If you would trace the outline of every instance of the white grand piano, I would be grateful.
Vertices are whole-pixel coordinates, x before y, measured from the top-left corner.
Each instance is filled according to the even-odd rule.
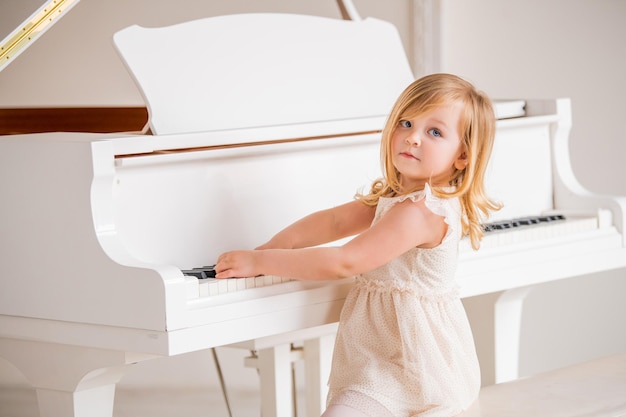
[[[42,417],[112,417],[115,386],[129,365],[146,360],[227,345],[256,350],[254,364],[261,372],[263,417],[292,415],[290,342],[303,341],[307,375],[307,416],[312,417],[322,411],[332,340],[342,303],[353,279],[328,282],[288,281],[276,276],[217,281],[185,275],[184,271],[211,264],[222,250],[257,246],[292,221],[315,210],[345,202],[379,175],[379,131],[396,96],[413,78],[395,27],[377,19],[360,19],[349,2],[339,2],[348,20],[281,14],[247,14],[215,17],[162,28],[129,27],[115,34],[115,45],[143,94],[149,111],[151,135],[52,133],[0,137],[0,355],[15,365],[35,388]],[[517,377],[519,321],[524,297],[533,285],[626,266],[626,198],[591,194],[577,182],[569,161],[570,100],[527,100],[498,102],[498,132],[488,180],[490,193],[505,204],[477,253],[464,242],[457,276],[463,297],[503,291],[496,306],[496,377],[499,382]]]

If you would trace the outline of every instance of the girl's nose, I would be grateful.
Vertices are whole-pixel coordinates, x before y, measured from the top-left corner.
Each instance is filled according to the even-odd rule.
[[[421,144],[421,139],[418,134],[411,134],[413,135],[408,135],[406,138],[406,143],[409,145],[419,147]]]

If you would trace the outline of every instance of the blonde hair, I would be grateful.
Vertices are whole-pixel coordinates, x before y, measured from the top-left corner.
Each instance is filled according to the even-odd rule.
[[[457,103],[461,103],[465,106],[461,116],[460,131],[461,141],[466,153],[467,165],[462,170],[455,169],[449,180],[449,184],[453,190],[433,188],[433,194],[443,198],[458,197],[461,202],[463,234],[469,235],[473,249],[478,249],[483,235],[482,221],[493,211],[500,209],[501,205],[487,197],[485,190],[484,181],[487,165],[492,149],[495,133],[495,118],[492,104],[487,95],[475,88],[472,84],[457,76],[449,74],[432,74],[416,80],[403,91],[392,108],[382,133],[381,146],[381,160],[384,176],[373,183],[368,194],[356,194],[358,199],[371,206],[375,206],[381,196],[407,194],[418,190],[406,190],[401,187],[400,174],[392,164],[391,139],[401,119],[412,118],[429,111],[435,107]]]

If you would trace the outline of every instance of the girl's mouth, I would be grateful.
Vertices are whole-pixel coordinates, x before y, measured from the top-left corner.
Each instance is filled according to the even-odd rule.
[[[401,152],[400,155],[406,158],[418,160],[420,159],[418,158],[409,152]]]

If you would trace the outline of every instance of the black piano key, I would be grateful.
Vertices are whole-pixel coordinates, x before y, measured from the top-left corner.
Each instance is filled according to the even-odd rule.
[[[512,222],[508,221],[501,221],[503,222],[499,222],[494,225],[496,230],[500,230],[509,229],[513,227],[514,227]]]
[[[216,273],[215,268],[214,270],[215,265],[210,265],[212,266],[207,266],[203,267],[203,269],[205,272],[208,278],[215,278]]]
[[[210,266],[206,266],[194,268],[190,270],[182,270],[183,275],[189,276],[193,276],[199,279],[215,278],[216,273],[214,269],[215,264]]]
[[[551,222],[565,220],[565,216],[560,214],[551,214],[553,215],[548,215],[525,217],[499,221],[485,224],[483,226],[483,232],[489,232],[512,229],[515,228],[534,225],[542,223],[549,223]]]
[[[199,279],[206,279],[206,274],[202,271],[186,270],[182,270],[183,275],[187,276],[191,276],[195,277]]]

